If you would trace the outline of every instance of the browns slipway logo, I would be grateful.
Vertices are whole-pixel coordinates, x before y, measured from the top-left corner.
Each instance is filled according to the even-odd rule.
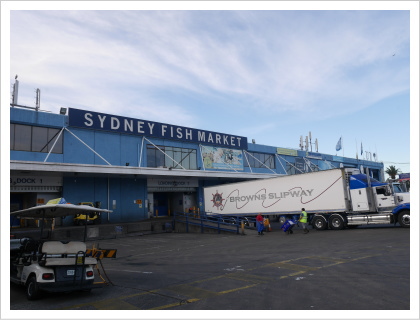
[[[238,210],[244,207],[249,203],[255,201],[262,201],[261,206],[265,208],[271,207],[278,202],[283,199],[290,198],[300,198],[302,202],[302,197],[311,197],[314,189],[310,189],[304,190],[300,188],[296,188],[301,190],[296,190],[290,189],[289,191],[274,193],[266,193],[266,189],[262,189],[254,194],[241,196],[238,189],[232,191],[227,198],[223,199],[223,193],[218,193],[218,190],[213,196],[212,200],[214,208],[215,207],[222,212],[226,204],[226,202],[235,203]],[[273,200],[268,203],[270,204],[265,204],[266,200]],[[236,197],[231,195],[237,193]]]
[[[213,195],[213,199],[211,200],[213,203],[213,208],[214,206],[219,210],[223,210],[223,200],[226,200],[222,198],[223,193],[221,193],[219,194],[216,190],[216,194],[211,194]]]
[[[267,190],[264,188],[251,195],[245,195],[241,196],[238,189],[233,190],[226,199],[224,204],[222,198],[222,203],[220,206],[222,211],[228,201],[235,204],[236,209],[241,209],[251,202],[260,201],[263,208],[267,208],[271,207],[283,199],[290,198],[300,198],[301,203],[307,203],[302,199],[305,197],[312,197],[310,201],[314,200],[312,196],[314,189],[307,189],[305,190],[299,187],[296,187],[283,192],[275,192],[267,193]]]
[[[229,201],[232,202],[242,202],[247,201],[247,202],[259,200],[276,199],[284,199],[288,197],[296,197],[311,196],[314,189],[310,189],[312,190],[306,190],[294,191],[284,192],[274,193],[262,194],[258,195],[258,194],[243,196],[237,196],[229,197]]]

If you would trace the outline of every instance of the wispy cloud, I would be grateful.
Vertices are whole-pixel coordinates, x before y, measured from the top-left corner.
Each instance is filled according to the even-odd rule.
[[[264,110],[276,113],[305,111],[307,115],[323,117],[338,108],[344,112],[364,108],[382,99],[409,89],[409,69],[406,63],[409,52],[409,12],[323,11],[186,11],[14,11],[12,15],[11,41],[12,73],[22,73],[22,79],[34,85],[49,88],[63,96],[71,96],[74,104],[106,109],[121,103],[131,110],[146,108],[153,104],[153,110],[178,110],[173,114],[186,114],[190,106],[181,103],[181,96],[200,96],[201,100],[219,98],[241,102],[241,110]],[[60,101],[57,95],[53,100]],[[236,108],[236,102],[231,107]]]

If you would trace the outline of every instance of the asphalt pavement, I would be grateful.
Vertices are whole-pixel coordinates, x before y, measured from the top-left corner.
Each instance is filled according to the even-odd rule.
[[[47,295],[37,301],[27,301],[22,288],[12,285],[10,310],[54,310],[59,314],[72,315],[75,311],[86,310],[109,311],[106,316],[120,318],[113,311],[123,312],[124,317],[169,318],[182,314],[182,318],[296,318],[361,318],[356,314],[362,311],[362,318],[383,317],[399,319],[412,317],[411,309],[415,309],[410,294],[410,229],[389,225],[360,227],[355,229],[317,231],[312,229],[305,235],[302,229],[295,228],[293,234],[285,234],[275,222],[272,231],[261,236],[254,230],[246,230],[246,235],[186,233],[165,233],[89,242],[88,247],[95,245],[105,249],[117,249],[117,257],[100,260],[104,268],[101,274],[110,280],[104,288],[94,290],[90,293],[81,292]]]

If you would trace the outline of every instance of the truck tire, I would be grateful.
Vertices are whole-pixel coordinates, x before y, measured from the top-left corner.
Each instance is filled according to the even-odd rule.
[[[39,298],[40,296],[40,292],[38,284],[35,276],[31,276],[28,280],[26,284],[26,295],[28,300],[34,300]]]
[[[399,213],[398,217],[398,221],[401,227],[408,228],[410,227],[410,211],[408,210],[403,210]]]
[[[344,220],[342,216],[338,214],[333,214],[329,219],[329,224],[332,230],[340,230],[344,229],[345,223],[344,225]]]
[[[314,229],[319,230],[323,230],[327,229],[328,223],[327,225],[327,220],[322,216],[315,216],[312,220],[312,224]]]

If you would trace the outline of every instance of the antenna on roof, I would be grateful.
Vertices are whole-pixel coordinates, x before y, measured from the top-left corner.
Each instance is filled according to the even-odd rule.
[[[19,81],[17,80],[18,76],[17,74],[15,77],[15,83],[13,84],[12,101],[12,105],[17,105],[18,103],[18,95]]]
[[[38,87],[36,90],[36,110],[37,112],[40,108],[40,90]]]

